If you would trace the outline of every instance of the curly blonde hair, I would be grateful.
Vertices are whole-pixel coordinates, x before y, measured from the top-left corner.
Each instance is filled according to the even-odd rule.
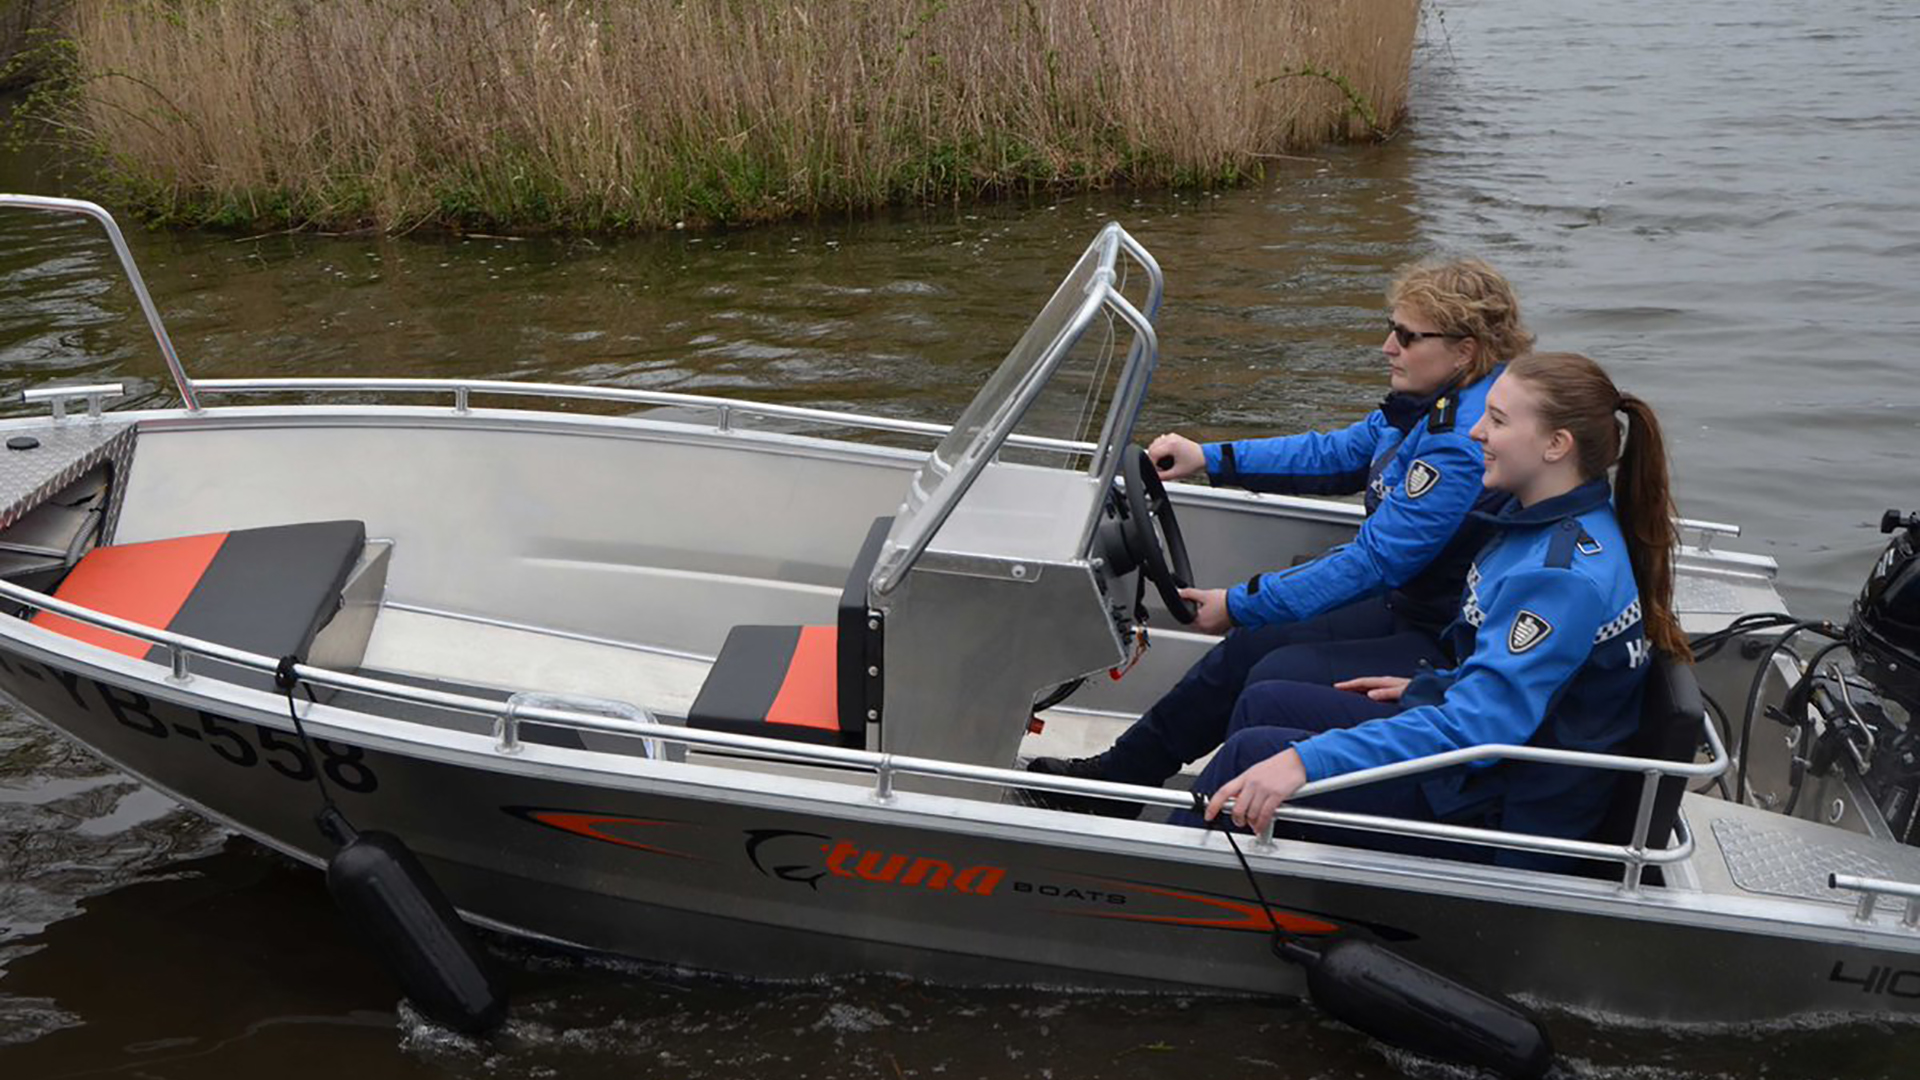
[[[1427,260],[1403,267],[1387,291],[1389,305],[1407,307],[1440,327],[1441,332],[1473,339],[1479,344],[1464,374],[1469,383],[1486,375],[1497,364],[1507,362],[1529,351],[1535,338],[1522,321],[1517,296],[1506,278],[1485,261],[1473,258],[1446,260]]]

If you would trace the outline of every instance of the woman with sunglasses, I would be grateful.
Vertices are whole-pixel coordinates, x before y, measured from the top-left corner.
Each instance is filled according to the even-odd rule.
[[[1692,656],[1672,610],[1674,526],[1665,447],[1655,415],[1645,401],[1621,393],[1597,363],[1572,353],[1518,358],[1494,383],[1472,436],[1484,449],[1486,486],[1506,497],[1489,519],[1495,536],[1473,562],[1447,644],[1463,661],[1452,670],[1359,680],[1350,688],[1273,680],[1249,685],[1238,701],[1223,748],[1196,780],[1195,791],[1212,792],[1204,816],[1212,821],[1230,799],[1233,823],[1258,830],[1304,783],[1474,745],[1509,744],[1616,753],[1639,727],[1644,676],[1653,650],[1685,663]],[[1588,837],[1604,818],[1620,773],[1515,761],[1481,763],[1353,788],[1308,799],[1304,805],[1418,820],[1455,822],[1563,838]],[[1552,869],[1554,857],[1503,851],[1497,862]],[[1404,841],[1389,844],[1344,833],[1347,842],[1407,850],[1433,847]]]
[[[1391,315],[1382,349],[1392,391],[1374,412],[1346,429],[1203,445],[1176,434],[1162,435],[1148,447],[1163,479],[1204,475],[1211,484],[1272,493],[1328,495],[1364,493],[1367,515],[1355,538],[1298,567],[1261,574],[1230,588],[1192,589],[1183,593],[1199,607],[1195,629],[1227,635],[1104,753],[1081,759],[1036,758],[1027,768],[1046,774],[1158,785],[1220,745],[1240,691],[1251,682],[1282,679],[1330,683],[1359,675],[1411,674],[1420,663],[1444,663],[1438,639],[1457,603],[1467,563],[1479,545],[1480,530],[1467,525],[1469,513],[1483,497],[1481,452],[1466,433],[1480,418],[1490,375],[1532,344],[1512,288],[1503,276],[1479,259],[1421,263],[1403,269],[1388,291]],[[1135,817],[1138,805],[1034,792],[1033,801],[1057,808]]]

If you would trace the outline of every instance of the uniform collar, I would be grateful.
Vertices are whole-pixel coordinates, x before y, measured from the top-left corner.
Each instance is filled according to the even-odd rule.
[[[1540,525],[1578,516],[1607,505],[1611,498],[1611,487],[1605,478],[1595,478],[1561,495],[1522,508],[1516,497],[1510,496],[1496,509],[1491,511],[1472,511],[1473,516],[1504,527]]]
[[[1390,425],[1403,433],[1410,432],[1414,425],[1431,411],[1439,400],[1452,392],[1461,380],[1457,376],[1442,387],[1426,395],[1418,396],[1403,392],[1391,392],[1382,400],[1378,408]]]

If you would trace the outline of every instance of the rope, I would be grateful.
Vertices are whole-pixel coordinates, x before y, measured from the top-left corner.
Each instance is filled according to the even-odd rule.
[[[295,669],[301,661],[297,655],[289,654],[280,658],[274,674],[275,686],[285,694],[290,719],[301,742],[314,780],[320,792],[322,807],[315,820],[321,832],[336,843],[343,844],[353,835],[353,828],[338,808],[325,782],[319,757],[297,711],[293,690],[302,683]],[[309,689],[308,693],[310,702],[314,700]]]
[[[1229,816],[1223,813],[1207,824],[1207,829],[1219,829],[1227,840],[1251,889],[1272,927],[1271,947],[1276,956],[1294,963],[1306,963],[1319,958],[1319,954],[1301,942],[1298,936],[1286,931],[1273,916],[1272,909],[1246,857],[1228,824]],[[1197,791],[1192,793],[1195,814],[1204,815],[1208,797]]]

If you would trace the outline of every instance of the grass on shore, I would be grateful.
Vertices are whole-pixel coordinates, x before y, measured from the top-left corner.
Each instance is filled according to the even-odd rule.
[[[81,156],[96,192],[162,221],[236,226],[539,228],[601,230],[744,221],[1051,186],[1228,184],[1258,173],[1263,159],[1327,140],[1376,134],[1402,110],[1419,0],[349,0],[293,5],[280,0],[82,0],[72,6],[35,108]]]

